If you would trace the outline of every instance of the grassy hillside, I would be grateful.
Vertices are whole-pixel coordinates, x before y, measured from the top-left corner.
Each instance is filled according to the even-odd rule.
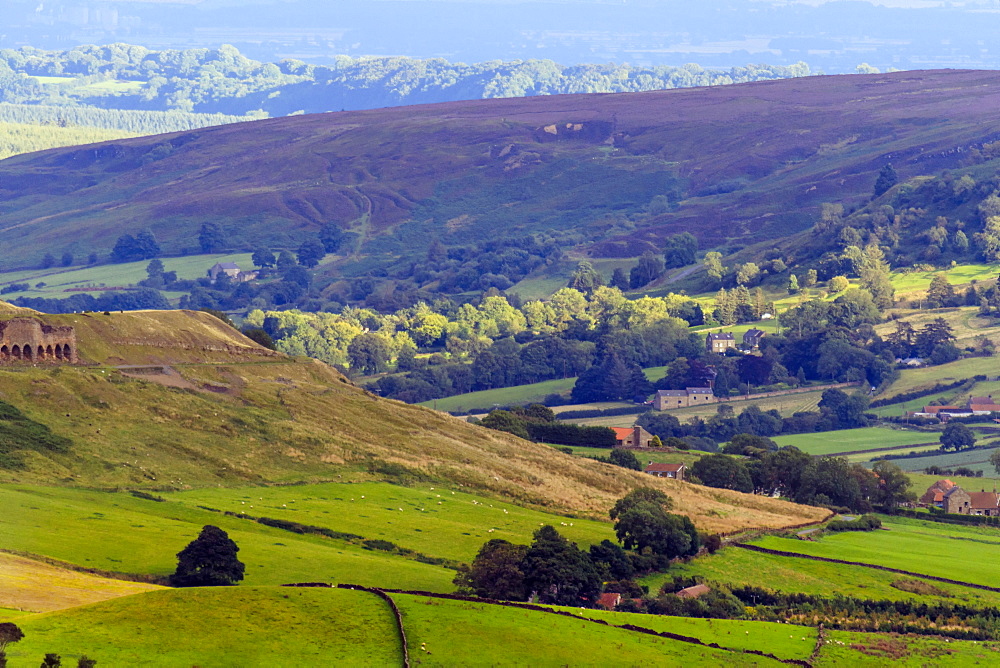
[[[649,476],[576,458],[505,434],[483,429],[435,411],[375,397],[352,386],[337,371],[311,360],[293,360],[266,351],[208,314],[176,311],[52,316],[45,321],[76,326],[81,357],[104,366],[0,368],[0,399],[19,407],[29,418],[74,441],[68,453],[24,452],[25,469],[0,471],[0,481],[179,489],[252,483],[330,480],[344,474],[460,484],[471,490],[519,503],[604,517],[612,502],[637,484],[651,484]],[[823,515],[818,509],[667,481],[656,481],[705,529],[795,524]],[[170,365],[166,372],[143,373],[110,365]]]
[[[220,667],[318,665],[399,665],[402,651],[392,632],[395,624],[387,605],[368,593],[336,590],[239,587],[169,590],[125,598],[75,609],[18,619],[26,639],[7,648],[11,668],[37,665],[46,652],[57,652],[63,657],[64,666],[84,653],[103,666],[179,666],[208,665]]]
[[[975,145],[998,130],[992,111],[999,87],[995,72],[941,71],[795,79],[733,86],[629,94],[547,96],[281,118],[14,157],[0,165],[0,210],[6,255],[31,265],[55,244],[108,251],[119,234],[151,228],[166,249],[197,248],[197,228],[205,221],[220,222],[238,248],[264,243],[287,247],[331,219],[361,234],[365,257],[352,258],[346,270],[361,271],[402,254],[419,258],[434,237],[449,245],[539,231],[581,233],[595,257],[633,257],[673,232],[690,228],[708,248],[726,239],[744,245],[800,231],[812,224],[819,202],[867,198],[886,154],[891,152],[903,178],[958,165],[963,153],[955,148]],[[669,210],[646,215],[653,196],[666,195]]]

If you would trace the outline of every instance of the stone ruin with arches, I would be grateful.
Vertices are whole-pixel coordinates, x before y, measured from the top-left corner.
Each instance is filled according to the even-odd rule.
[[[0,364],[5,365],[15,364],[64,363],[74,364],[78,362],[76,336],[74,328],[70,326],[50,326],[31,318],[15,318],[10,320],[0,322]]]

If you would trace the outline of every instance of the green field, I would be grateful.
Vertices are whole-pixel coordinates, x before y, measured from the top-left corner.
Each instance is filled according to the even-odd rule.
[[[877,427],[779,436],[771,438],[781,446],[794,446],[811,455],[835,455],[840,453],[932,443],[939,448],[939,434]]]
[[[164,494],[169,502],[159,503],[121,494],[66,489],[11,486],[0,487],[0,506],[13,511],[0,518],[0,545],[93,568],[119,572],[166,575],[176,566],[175,554],[196,536],[201,526],[212,523],[227,530],[241,548],[240,557],[247,565],[247,585],[266,585],[315,580],[369,584],[435,591],[451,591],[452,571],[339,540],[291,533],[198,507],[291,521],[386,541],[431,557],[470,563],[484,542],[494,537],[527,544],[540,524],[551,524],[583,548],[613,537],[611,524],[576,518],[565,518],[450,489],[430,487],[410,488],[380,483],[330,484],[230,489],[210,489]]]
[[[59,653],[65,666],[86,654],[101,666],[211,666],[217,668],[288,666],[381,666],[401,664],[403,651],[388,604],[369,592],[319,588],[239,587],[164,590],[56,612],[16,618],[26,637],[6,649],[11,668],[28,668],[38,665],[45,653]],[[677,633],[720,645],[718,649],[635,632],[560,615],[469,601],[455,601],[408,594],[391,594],[401,612],[411,664],[427,666],[647,666],[778,666],[779,661],[741,652],[759,649],[785,659],[808,660],[818,634],[814,628],[775,623],[666,617],[574,609],[569,611],[589,618]],[[818,665],[921,665],[918,660],[947,654],[951,666],[995,653],[996,643],[948,642],[938,638],[896,636],[832,631],[820,651]],[[906,649],[893,664],[871,661],[866,647],[903,642]]]
[[[918,271],[902,272],[896,271],[891,274],[891,280],[898,297],[913,293],[926,292],[934,276],[943,274],[952,285],[964,285],[974,281],[994,280],[1000,271],[1000,265],[980,264],[964,264],[950,268],[931,271]]]
[[[774,556],[732,547],[725,547],[715,554],[672,567],[669,572],[645,577],[640,582],[649,586],[651,592],[655,592],[675,575],[698,576],[707,580],[735,586],[751,585],[786,592],[796,592],[827,597],[840,595],[881,600],[910,600],[963,602],[975,606],[1000,606],[1000,593],[929,581],[936,587],[949,593],[949,598],[911,593],[891,586],[901,575],[864,567],[822,562],[801,558]],[[801,552],[801,546],[824,545],[830,536],[825,536],[818,544],[794,539],[784,539],[779,543],[785,547],[766,546],[793,552]],[[896,548],[889,544],[889,555],[897,554]],[[942,541],[955,549],[954,541]],[[911,570],[893,563],[888,565],[906,570]],[[966,579],[952,574],[953,579]]]
[[[283,487],[228,489],[205,489],[163,495],[191,509],[201,505],[228,511],[299,522],[362,535],[366,538],[388,540],[401,546],[431,556],[470,562],[483,544],[491,538],[501,538],[517,543],[530,543],[534,531],[542,524],[552,524],[565,536],[585,549],[590,545],[614,537],[611,524],[582,519],[568,519],[448,488],[429,486],[411,488],[379,483],[331,484]]]
[[[401,647],[394,633],[395,622],[386,603],[366,592],[323,589],[290,589],[274,587],[239,587],[168,590],[127,597],[89,606],[17,619],[26,638],[7,648],[11,668],[36,667],[47,652],[60,653],[64,667],[84,654],[97,661],[99,666],[198,666],[227,667],[348,665],[377,666],[401,664]]]
[[[905,471],[924,471],[927,467],[936,466],[945,469],[951,469],[963,467],[976,471],[983,471],[983,475],[995,473],[995,468],[989,461],[990,456],[994,453],[996,449],[986,449],[957,452],[941,453],[929,452],[926,457],[891,460]],[[972,483],[974,486],[967,488],[975,491],[988,484],[977,478],[980,482]]]
[[[12,283],[29,283],[31,287],[27,290],[3,295],[4,301],[22,297],[66,298],[74,294],[70,289],[88,288],[119,287],[133,285],[147,277],[146,268],[148,261],[119,264],[108,264],[85,267],[75,266],[67,268],[57,267],[45,269],[0,273],[0,286]],[[176,271],[180,279],[195,279],[205,276],[208,269],[217,262],[234,262],[247,270],[252,268],[251,254],[247,253],[198,255],[161,259],[166,271]],[[99,289],[89,293],[95,295],[101,294]],[[36,287],[38,283],[44,283],[43,288]],[[168,297],[177,296],[167,292]],[[85,259],[81,257],[76,261]]]
[[[753,542],[757,545],[772,549],[891,567],[922,574],[954,579],[977,584],[997,586],[997,564],[1000,559],[1000,529],[973,526],[951,525],[900,518],[883,518],[883,530],[868,532],[844,532],[825,535],[814,541],[775,537],[765,537]]]
[[[631,624],[661,632],[669,632],[697,638],[705,643],[716,643],[725,648],[743,650],[762,649],[783,659],[808,659],[815,645],[817,634],[817,628],[768,622],[719,619],[707,619],[658,615],[648,615],[600,610],[583,610],[572,608],[559,608],[592,619],[600,619],[616,625]]]
[[[418,404],[447,412],[462,412],[481,409],[487,411],[495,407],[514,405],[523,405],[540,402],[550,394],[568,394],[576,383],[577,377],[552,380],[531,384],[473,392],[423,402]],[[644,369],[645,376],[652,381],[658,380],[664,375],[666,368],[661,366]],[[598,408],[595,404],[562,406],[559,410],[580,410]],[[614,402],[600,407],[630,405],[623,402]]]
[[[454,601],[407,595],[393,595],[401,610],[410,646],[411,657],[427,666],[598,666],[619,665],[642,666],[752,666],[782,665],[776,661],[679,642],[551,614],[465,601]],[[649,617],[636,615],[634,624],[646,621]],[[421,643],[426,643],[426,650],[421,650]]]
[[[161,503],[135,498],[129,495],[72,489],[2,486],[0,490],[0,506],[6,510],[0,518],[0,542],[5,548],[43,555],[84,567],[135,574],[169,575],[176,567],[176,553],[197,536],[203,525],[212,524],[225,529],[240,548],[240,559],[247,564],[245,583],[249,585],[269,585],[316,580],[426,589],[434,591],[451,591],[454,571],[335,540],[289,532],[176,503]]]

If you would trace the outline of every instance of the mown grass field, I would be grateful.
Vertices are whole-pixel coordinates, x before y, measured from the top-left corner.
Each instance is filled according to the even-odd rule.
[[[26,637],[6,650],[12,668],[36,667],[47,652],[59,653],[65,666],[85,654],[102,666],[180,666],[245,667],[345,665],[372,666],[400,665],[402,654],[391,612],[385,603],[369,593],[339,590],[241,586],[234,588],[200,588],[168,590],[127,597],[85,607],[21,618],[17,622]]]
[[[959,265],[951,268],[927,271],[892,272],[891,277],[892,284],[897,293],[897,297],[910,296],[916,293],[926,293],[933,278],[938,275],[944,275],[953,286],[966,285],[974,281],[994,280],[1000,271],[1000,265],[974,263]]]
[[[1000,374],[1000,357],[979,357],[962,359],[946,364],[921,368],[901,370],[899,378],[884,395],[880,394],[878,398],[888,398],[920,388],[929,388],[938,383],[947,383],[971,378],[977,375],[995,376]],[[917,400],[917,404],[925,405],[937,395],[929,395]],[[898,412],[900,408],[899,404],[888,407]]]
[[[777,537],[764,537],[753,542],[760,547],[891,567],[922,574],[948,578],[981,585],[997,586],[997,564],[1000,559],[1000,530],[994,528],[952,525],[899,518],[883,518],[883,530],[868,532],[845,532],[825,535],[813,542]]]
[[[29,283],[30,289],[6,294],[2,297],[6,300],[22,297],[64,298],[75,294],[66,290],[81,288],[123,287],[133,285],[147,277],[146,271],[147,261],[119,264],[106,264],[90,266],[54,267],[43,269],[0,273],[0,286],[12,283]],[[195,279],[205,276],[208,269],[218,262],[235,262],[246,271],[253,268],[249,253],[186,256],[173,258],[161,258],[166,271],[176,271],[180,279]],[[165,292],[168,299],[180,294]],[[76,261],[86,260],[86,257],[76,257]],[[90,294],[98,295],[102,291],[96,290]],[[39,283],[45,283],[43,287],[36,287]]]
[[[835,455],[841,453],[911,445],[934,443],[939,446],[938,440],[939,434],[877,427],[779,436],[771,438],[781,446],[794,446],[811,455]]]
[[[78,572],[12,554],[0,553],[0,619],[5,614],[3,609],[32,612],[44,612],[62,609],[158,589],[153,585],[106,578]]]

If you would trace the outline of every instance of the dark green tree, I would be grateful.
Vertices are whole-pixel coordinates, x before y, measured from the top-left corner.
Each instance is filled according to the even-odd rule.
[[[910,479],[899,466],[891,462],[885,460],[877,462],[871,469],[878,479],[878,493],[874,501],[886,508],[893,508],[909,500],[915,500],[915,496],[908,491],[911,485]]]
[[[311,268],[317,266],[326,254],[323,243],[317,238],[307,240],[300,245],[297,252],[297,260],[300,265]]]
[[[956,422],[949,422],[939,438],[942,450],[953,450],[957,451],[973,447],[977,440],[974,433],[969,427],[964,424]]]
[[[701,456],[692,466],[692,474],[701,480],[706,486],[734,490],[742,492],[753,492],[753,482],[745,464],[739,459],[723,454]]]
[[[344,241],[346,236],[343,231],[337,223],[327,222],[321,229],[318,237],[323,246],[326,253],[336,253]]]
[[[492,539],[481,547],[468,572],[468,585],[478,597],[520,601],[526,600],[529,593],[526,588],[525,574],[522,565],[528,550],[527,545],[516,545],[501,539]]]
[[[67,251],[62,254],[61,261],[61,266],[66,267],[70,267],[73,263],[74,257],[72,253]]]
[[[671,236],[668,240],[665,246],[664,255],[665,264],[667,268],[683,267],[695,263],[696,255],[698,248],[698,241],[689,231]]]
[[[224,233],[218,225],[214,223],[206,222],[201,225],[198,238],[200,247],[204,253],[213,253],[224,249],[226,241]]]
[[[643,467],[640,462],[632,451],[622,448],[614,448],[609,455],[609,459],[612,464],[625,468],[638,471],[642,471]]]
[[[391,359],[391,350],[389,341],[383,336],[375,332],[366,332],[359,335],[352,340],[347,349],[348,359],[352,368],[369,375],[382,372],[386,370]]]
[[[254,265],[261,268],[266,268],[273,267],[276,261],[274,253],[270,250],[266,248],[259,248],[251,255],[251,260]]]
[[[886,192],[898,182],[898,176],[891,163],[887,163],[879,173],[873,188],[873,196],[877,198]]]
[[[292,267],[296,266],[295,256],[289,250],[281,250],[279,253],[276,263],[276,267],[280,272],[284,272]]]
[[[248,338],[262,346],[271,350],[277,350],[273,339],[264,329],[257,327],[244,327],[242,333]]]
[[[513,434],[524,439],[529,439],[529,435],[524,420],[510,411],[495,409],[488,414],[480,423],[484,427]]]
[[[623,497],[617,500],[615,504],[609,512],[610,517],[613,521],[632,508],[641,503],[651,503],[660,507],[665,511],[673,508],[673,502],[668,495],[660,490],[649,487],[638,487],[627,494]]]
[[[24,634],[20,628],[15,624],[11,622],[4,622],[0,624],[0,656],[5,656],[6,649],[9,644],[17,642],[24,638]]]
[[[572,288],[589,295],[597,288],[604,284],[603,278],[599,272],[592,266],[590,262],[582,261],[574,271],[568,284],[568,288]]]
[[[140,259],[150,259],[155,257],[161,253],[161,249],[152,232],[148,230],[144,230],[136,236],[136,251]]]
[[[54,653],[47,653],[44,658],[42,664],[41,662],[40,668],[61,668],[61,658],[58,654]]]
[[[233,586],[244,578],[245,566],[237,557],[239,549],[235,542],[231,540],[225,531],[213,525],[206,525],[195,540],[178,553],[178,565],[176,571],[170,578],[170,585],[176,587],[215,586]]]
[[[586,601],[593,601],[600,590],[601,584],[599,573],[587,554],[579,550],[577,546],[558,533],[552,526],[547,525],[534,532],[534,540],[522,561],[526,586],[529,592],[536,592],[540,603],[562,605],[579,605]]]
[[[626,291],[630,289],[630,285],[628,276],[623,268],[619,267],[614,269],[609,285],[623,291]]]
[[[78,659],[77,664],[77,668],[95,668],[97,664],[96,660],[83,655]]]
[[[632,578],[635,572],[628,556],[619,545],[605,538],[600,544],[595,544],[590,546],[590,556],[591,560],[601,573],[603,579],[618,580],[627,580]]]
[[[646,251],[641,257],[636,267],[631,270],[629,282],[631,288],[636,289],[647,285],[658,278],[663,274],[664,269],[662,260],[655,256],[650,251]]]
[[[53,254],[49,252],[46,252],[43,257],[40,265],[42,269],[47,269],[52,267],[56,264],[56,260]]]

